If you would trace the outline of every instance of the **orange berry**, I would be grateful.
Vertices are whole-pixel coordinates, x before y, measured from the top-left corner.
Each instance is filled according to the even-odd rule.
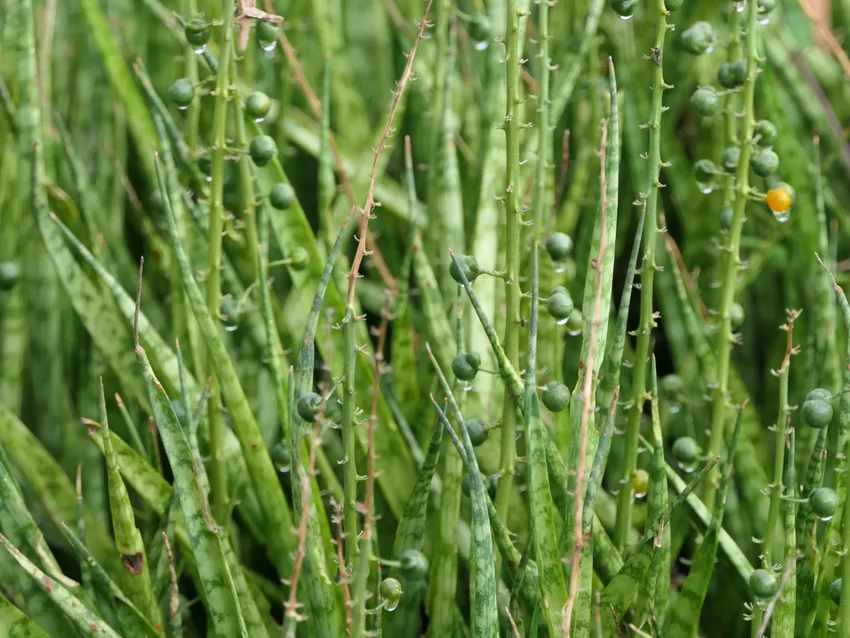
[[[785,188],[775,188],[768,191],[766,197],[766,202],[769,208],[775,213],[781,213],[787,211],[790,207],[792,203],[792,196]]]

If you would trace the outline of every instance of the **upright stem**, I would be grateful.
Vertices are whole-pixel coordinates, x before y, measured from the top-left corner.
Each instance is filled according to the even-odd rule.
[[[223,203],[224,165],[226,150],[226,126],[228,103],[230,60],[232,53],[232,18],[234,11],[234,0],[225,0],[224,22],[221,27],[220,50],[221,59],[216,85],[211,175],[211,188],[208,250],[209,254],[206,296],[207,305],[213,317],[218,318],[221,299],[220,267],[223,227]],[[213,515],[218,520],[222,520],[227,511],[227,482],[222,460],[223,423],[221,411],[222,407],[218,381],[215,376],[212,360],[207,358],[208,373],[213,379],[209,404],[211,484]]]
[[[538,63],[538,75],[539,89],[537,103],[538,121],[536,125],[538,130],[537,159],[534,182],[533,217],[535,239],[539,239],[541,230],[546,228],[551,207],[549,165],[551,157],[550,104],[549,88],[550,84],[550,65],[548,16],[549,0],[541,0],[538,9],[538,40],[539,44]]]
[[[650,52],[650,63],[654,65],[652,92],[652,105],[649,126],[649,169],[644,232],[644,252],[641,273],[641,293],[640,314],[634,370],[632,403],[627,423],[625,462],[620,486],[615,534],[615,544],[621,551],[625,546],[631,524],[633,490],[631,480],[636,470],[640,426],[646,395],[646,378],[652,328],[656,326],[653,304],[653,289],[656,266],[655,252],[658,229],[657,213],[658,191],[661,186],[659,179],[662,164],[660,147],[661,143],[661,118],[663,110],[663,93],[669,86],[665,84],[663,76],[663,47],[668,26],[664,0],[655,0],[655,9],[658,14],[654,44]]]
[[[717,375],[712,394],[713,403],[708,455],[717,455],[723,445],[726,420],[728,384],[731,350],[734,338],[731,328],[730,311],[734,301],[737,275],[740,265],[740,244],[749,190],[749,169],[753,146],[755,84],[757,71],[757,2],[750,2],[747,6],[747,73],[743,94],[743,126],[739,143],[741,149],[739,162],[736,173],[736,186],[732,221],[729,231],[725,269],[720,286],[720,305],[718,309],[719,324],[716,333],[715,351],[718,360]],[[719,474],[715,471],[705,486],[704,503],[709,509],[713,508]]]
[[[520,204],[519,120],[519,85],[521,44],[520,31],[520,16],[516,0],[507,0],[506,59],[507,76],[505,130],[507,147],[506,158],[506,234],[506,261],[505,265],[506,313],[504,348],[507,359],[518,370],[519,354],[520,305],[521,293],[519,284]],[[509,502],[513,487],[516,458],[516,405],[520,398],[506,389],[503,403],[501,436],[500,477],[496,499],[496,508],[502,520],[506,522]]]

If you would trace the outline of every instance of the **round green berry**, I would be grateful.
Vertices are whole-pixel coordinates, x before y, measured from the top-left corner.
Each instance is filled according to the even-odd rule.
[[[274,209],[283,210],[288,209],[294,202],[296,198],[295,192],[291,185],[282,182],[273,185],[269,193],[269,202]]]
[[[761,569],[757,569],[752,572],[749,578],[749,585],[752,592],[755,597],[761,599],[769,598],[776,594],[778,587],[778,583],[776,577],[769,571]]]
[[[721,65],[717,74],[718,83],[724,88],[729,89],[734,89],[743,85],[746,79],[747,71],[747,64],[745,60],[739,60],[734,62],[728,62]]]
[[[839,500],[835,491],[827,487],[821,487],[813,490],[809,496],[809,503],[813,512],[820,518],[831,518],[835,513],[839,504]]]
[[[842,578],[840,578],[835,580],[830,584],[829,589],[829,594],[831,599],[836,605],[840,604],[842,584]]]
[[[690,465],[696,462],[700,455],[700,448],[697,442],[692,437],[681,437],[674,442],[672,452],[675,459],[682,465]]]
[[[195,88],[193,83],[187,78],[180,78],[171,85],[168,92],[169,98],[173,104],[180,108],[186,108],[192,103],[195,93]]]
[[[778,170],[780,162],[779,157],[773,150],[767,149],[759,149],[753,153],[751,164],[753,172],[760,177],[768,177],[773,174]]]
[[[665,0],[665,9],[669,12],[673,12],[678,10],[683,4],[685,0]]]
[[[0,262],[0,290],[7,291],[11,290],[16,285],[20,278],[20,267],[14,262]]]
[[[738,303],[733,303],[730,309],[730,322],[733,329],[737,329],[741,327],[745,320],[745,312],[742,306]]]
[[[569,406],[571,395],[569,389],[564,384],[553,381],[547,385],[542,394],[542,401],[545,407],[550,411],[555,413],[563,411]]]
[[[184,32],[187,42],[195,48],[204,48],[210,39],[210,26],[208,22],[200,18],[195,18],[188,21],[185,26]]]
[[[636,2],[636,0],[610,0],[610,6],[615,13],[622,18],[629,18],[633,15]]]
[[[735,172],[736,169],[740,160],[740,148],[736,147],[729,147],[724,150],[721,158],[721,162],[724,168],[728,172]]]
[[[270,162],[277,154],[277,147],[273,138],[267,135],[259,135],[252,139],[249,146],[249,152],[252,159],[257,166],[264,166]]]
[[[477,375],[481,357],[476,354],[470,357],[471,353],[462,352],[456,356],[452,363],[452,370],[458,380],[471,381]]]
[[[489,434],[489,430],[484,422],[479,419],[469,419],[464,422],[472,444],[475,448],[481,445],[488,439]]]
[[[701,159],[694,163],[694,174],[697,181],[703,183],[709,183],[713,181],[718,173],[719,172],[714,162],[708,159]]]
[[[546,242],[546,249],[553,261],[561,261],[567,258],[572,251],[573,243],[569,235],[561,232],[556,232],[549,236]]]
[[[400,599],[403,593],[401,584],[396,578],[387,578],[382,581],[379,589],[381,597],[390,603],[397,603]]]
[[[673,374],[668,374],[659,381],[659,389],[662,395],[669,399],[679,399],[684,393],[685,385],[683,380],[679,375]]]
[[[681,42],[684,49],[688,52],[694,55],[700,55],[709,52],[713,47],[717,39],[716,34],[711,24],[705,21],[699,21],[692,25],[681,34]]]
[[[272,104],[271,99],[264,92],[256,91],[247,97],[245,104],[245,113],[253,119],[258,120],[263,119],[270,111]]]
[[[819,400],[828,402],[832,400],[832,394],[827,390],[823,388],[817,388],[810,391],[806,396],[806,400]]]
[[[574,308],[573,300],[567,292],[564,290],[551,295],[548,299],[546,304],[549,314],[558,321],[564,321],[569,318]]]
[[[269,22],[263,21],[257,21],[257,37],[260,45],[264,47],[276,43],[278,36],[278,26]]]
[[[697,88],[690,97],[690,103],[699,116],[707,117],[714,115],[717,111],[720,105],[720,98],[716,90],[713,86],[703,86]]]
[[[400,558],[400,565],[402,572],[409,581],[420,581],[428,576],[429,568],[429,562],[426,556],[420,551],[413,549],[407,549],[402,554]]]
[[[299,246],[293,249],[288,257],[290,268],[295,271],[300,271],[304,269],[309,262],[309,254],[305,247]]]
[[[762,119],[755,123],[753,133],[758,145],[762,147],[772,147],[775,143],[778,137],[778,131],[775,125],[768,120]]]
[[[725,208],[721,213],[721,225],[723,229],[728,230],[731,226],[734,213],[733,209],[729,208]]]
[[[308,393],[299,398],[296,405],[297,412],[302,419],[308,422],[314,422],[321,409],[322,400],[321,396],[315,393]]]
[[[818,429],[825,427],[831,422],[833,415],[833,408],[829,402],[817,399],[812,399],[804,402],[801,411],[801,417],[804,423],[813,428]]]
[[[459,284],[463,284],[463,276],[471,284],[480,273],[480,268],[475,257],[470,255],[456,255],[449,267],[449,273],[453,280]]]

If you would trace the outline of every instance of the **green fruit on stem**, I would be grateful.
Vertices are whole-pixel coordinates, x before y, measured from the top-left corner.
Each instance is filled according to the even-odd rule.
[[[827,390],[823,388],[817,388],[810,391],[806,396],[806,400],[819,400],[828,402],[832,400],[832,394]]]
[[[778,590],[778,583],[776,577],[769,571],[761,569],[756,569],[751,574],[749,578],[749,586],[754,596],[759,599],[764,599],[772,597]]]
[[[553,381],[547,385],[542,394],[542,401],[545,407],[550,411],[554,413],[561,412],[569,406],[571,395],[569,389],[564,384]]]
[[[463,285],[463,277],[471,284],[480,273],[480,268],[475,257],[470,255],[456,255],[457,264],[453,258],[449,270],[450,275],[455,282]],[[461,272],[464,273],[462,278]]]
[[[636,3],[636,0],[610,0],[609,4],[615,13],[622,18],[628,18],[632,17]]]
[[[717,74],[718,83],[724,88],[729,89],[734,89],[743,85],[746,80],[747,70],[747,64],[745,60],[739,60],[734,62],[728,62],[721,65]]]
[[[464,381],[470,381],[474,379],[477,374],[480,363],[480,356],[475,353],[462,352],[456,356],[452,363],[452,369],[457,379]]]
[[[679,375],[673,374],[668,374],[659,381],[659,390],[663,396],[669,399],[680,399],[684,393],[685,385],[683,380]]]
[[[770,121],[762,119],[757,122],[754,126],[753,134],[758,145],[762,147],[772,147],[775,143],[778,137],[778,131],[775,125]]]
[[[290,268],[295,271],[301,271],[306,267],[309,261],[309,254],[306,248],[299,246],[293,249],[288,258]]]
[[[262,120],[270,111],[272,104],[271,99],[264,92],[256,91],[247,97],[245,104],[245,113],[254,120]]]
[[[180,78],[173,83],[169,89],[168,93],[170,101],[181,109],[187,108],[193,101],[195,94],[195,88],[193,83],[187,78]]]
[[[741,327],[745,320],[745,312],[742,306],[738,303],[733,303],[730,309],[730,323],[733,329],[737,329]]]
[[[12,289],[20,279],[20,267],[14,262],[0,262],[0,290],[7,291]]]
[[[821,519],[828,519],[834,516],[839,504],[838,496],[835,491],[827,487],[821,487],[812,491],[809,496],[809,503],[813,512]]]
[[[665,3],[665,9],[669,12],[673,12],[677,10],[683,6],[684,0],[665,0],[664,5]]]
[[[401,584],[396,578],[387,578],[382,581],[379,589],[381,597],[391,604],[397,604],[403,593]]]
[[[728,230],[731,226],[734,213],[733,209],[727,208],[722,211],[721,216],[721,225],[724,230]]]
[[[829,594],[831,599],[836,605],[840,605],[842,584],[842,578],[838,578],[831,583],[829,587]]]
[[[711,51],[717,39],[716,34],[711,24],[705,21],[699,21],[692,25],[681,34],[681,42],[684,49],[688,52],[694,55],[700,55]]]
[[[293,204],[296,198],[295,192],[291,185],[282,182],[273,185],[269,193],[269,202],[271,206],[278,210],[286,210]]]
[[[546,249],[553,261],[563,261],[572,251],[573,243],[569,235],[561,232],[556,232],[549,236],[546,242]]]
[[[825,427],[831,422],[833,415],[833,408],[829,402],[817,399],[812,399],[804,402],[801,411],[801,417],[804,423],[813,428],[818,429]]]
[[[711,86],[705,86],[697,88],[691,96],[690,103],[699,116],[708,117],[714,115],[717,111],[720,105],[720,98],[715,88]]]
[[[728,172],[735,172],[736,169],[740,160],[740,148],[736,147],[729,147],[724,150],[721,158],[721,162],[724,168]]]
[[[321,396],[315,393],[309,393],[300,397],[297,402],[296,407],[299,416],[304,420],[311,423],[315,422],[317,416],[321,410],[322,399]]]
[[[276,43],[278,38],[278,26],[266,21],[258,21],[256,26],[257,32],[257,37],[260,44],[263,48],[265,48]]]
[[[273,138],[267,135],[259,135],[251,140],[249,147],[249,152],[252,159],[256,165],[262,167],[269,163],[277,155],[277,147]]]
[[[700,455],[700,448],[697,442],[692,437],[681,437],[674,442],[672,450],[673,455],[677,462],[684,466],[689,466],[696,462]]]
[[[206,46],[210,38],[210,25],[206,20],[199,18],[194,18],[186,23],[184,30],[185,37],[188,43],[197,49],[201,49]]]
[[[429,568],[429,562],[426,556],[420,551],[413,549],[407,549],[402,554],[400,558],[400,567],[402,572],[409,581],[421,581],[428,576]]]
[[[573,300],[567,292],[564,290],[551,295],[546,302],[547,310],[552,317],[558,321],[564,321],[568,319],[572,313],[574,306]]]
[[[714,162],[708,159],[701,159],[694,163],[694,174],[697,182],[704,183],[711,183],[719,172]]]
[[[759,149],[753,155],[751,165],[753,172],[760,177],[768,177],[773,174],[778,170],[780,162],[779,157],[773,150],[767,149]]]
[[[469,419],[464,422],[473,447],[477,447],[483,444],[488,438],[489,434],[489,430],[486,424],[481,419]]]

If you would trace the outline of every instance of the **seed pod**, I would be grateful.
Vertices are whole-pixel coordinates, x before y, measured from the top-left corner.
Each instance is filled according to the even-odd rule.
[[[263,119],[269,113],[272,104],[270,98],[264,92],[256,91],[249,96],[246,100],[245,107],[245,113],[251,118],[256,120]]]
[[[804,423],[815,429],[819,429],[825,427],[831,422],[833,415],[833,409],[830,403],[826,401],[816,399],[812,399],[804,402],[801,412],[801,417]]]
[[[391,605],[397,604],[403,593],[401,584],[397,579],[391,578],[387,578],[382,581],[379,589],[381,597],[387,601]]]
[[[207,45],[210,38],[210,26],[208,22],[200,18],[194,18],[185,24],[184,32],[187,42],[195,48],[201,48]]]
[[[683,4],[685,0],[665,0],[665,9],[669,12],[673,12],[678,10]]]
[[[736,147],[728,147],[723,152],[721,159],[722,164],[725,170],[730,173],[735,171],[740,160],[740,148]]]
[[[563,261],[571,252],[573,247],[573,243],[571,239],[567,234],[560,232],[556,232],[549,236],[546,242],[546,249],[553,261]]]
[[[700,448],[697,442],[692,437],[681,437],[674,442],[672,452],[675,459],[681,464],[685,466],[689,466],[698,460],[700,453]]]
[[[542,394],[542,401],[545,407],[550,411],[554,413],[561,412],[569,406],[571,395],[569,390],[564,384],[553,381],[547,385]]]
[[[730,309],[730,322],[733,329],[737,329],[741,327],[745,319],[745,312],[742,306],[738,303],[733,303]]]
[[[669,399],[679,399],[684,393],[685,385],[683,380],[679,375],[673,374],[668,374],[659,381],[659,389],[662,395]]]
[[[761,599],[769,598],[776,594],[778,587],[777,579],[771,572],[761,569],[757,569],[752,572],[749,578],[749,585],[752,592],[755,597]]]
[[[724,88],[729,89],[737,88],[743,85],[746,80],[747,68],[747,64],[745,60],[739,60],[734,62],[728,62],[721,65],[717,74],[718,83]]]
[[[195,92],[195,88],[192,82],[187,78],[180,78],[173,83],[169,89],[168,93],[170,101],[180,108],[185,108],[190,105],[194,98]]]
[[[574,304],[569,294],[563,288],[562,290],[550,296],[546,305],[550,316],[559,321],[567,320],[570,316],[574,308]]]
[[[307,265],[309,261],[309,254],[305,248],[301,246],[298,246],[293,249],[289,256],[289,265],[292,270],[297,271],[303,270]]]
[[[476,277],[480,274],[480,268],[475,257],[470,255],[458,255],[457,260],[463,273],[468,281],[472,283]],[[453,259],[449,269],[450,277],[459,284],[463,283],[460,272]]]
[[[709,52],[713,47],[717,38],[716,34],[711,24],[705,21],[699,21],[692,25],[681,34],[681,41],[682,45],[685,50],[694,55],[700,55]]]
[[[458,354],[452,362],[452,369],[457,379],[464,381],[471,381],[477,375],[481,360],[479,354],[464,352]]]
[[[488,439],[489,431],[486,424],[482,420],[476,419],[470,419],[465,421],[465,425],[469,435],[471,442],[474,447],[477,447],[481,445]]]
[[[839,500],[835,491],[827,487],[821,487],[812,491],[809,496],[809,503],[813,512],[820,518],[824,519],[833,517],[839,505]]]
[[[0,290],[7,291],[11,290],[16,284],[20,278],[20,268],[15,262],[0,262]]]
[[[400,563],[401,569],[407,579],[411,581],[420,581],[424,579],[428,576],[429,566],[429,562],[426,556],[421,552],[414,549],[407,549],[402,554],[400,558]]]
[[[823,388],[817,388],[810,391],[807,395],[806,400],[820,400],[828,402],[832,400],[832,394],[827,390]]]
[[[762,147],[772,147],[778,137],[778,132],[776,126],[770,121],[762,119],[755,123],[753,133],[756,138],[757,144]]]
[[[720,105],[720,98],[717,93],[716,89],[712,86],[703,86],[696,89],[690,98],[690,102],[695,111],[701,116],[706,117],[714,115],[717,111]]]
[[[629,18],[633,16],[636,0],[610,0],[610,5],[613,11],[622,18]]]
[[[257,35],[258,41],[263,48],[265,48],[276,43],[278,36],[278,26],[269,22],[263,21],[257,21]]]
[[[694,173],[697,181],[703,183],[711,183],[719,172],[714,162],[708,159],[701,159],[694,163]]]
[[[793,194],[786,188],[784,183],[776,188],[770,189],[766,195],[766,203],[773,213],[781,213],[786,211],[791,207],[793,200]]]
[[[753,172],[760,177],[768,177],[773,174],[778,170],[780,161],[778,156],[773,150],[767,149],[758,149],[753,156],[751,164]]]
[[[829,593],[830,597],[835,604],[838,605],[840,604],[842,584],[842,578],[838,578],[831,583],[829,587]]]
[[[256,165],[262,167],[269,163],[277,154],[277,147],[273,138],[267,135],[259,135],[251,140],[249,148],[250,156]]]
[[[297,402],[296,407],[299,416],[306,421],[312,423],[316,421],[316,416],[320,413],[322,400],[321,396],[315,393],[309,393],[300,397]]]
[[[296,198],[295,192],[291,185],[284,183],[274,184],[269,192],[269,202],[271,206],[278,210],[286,210],[293,204]]]

